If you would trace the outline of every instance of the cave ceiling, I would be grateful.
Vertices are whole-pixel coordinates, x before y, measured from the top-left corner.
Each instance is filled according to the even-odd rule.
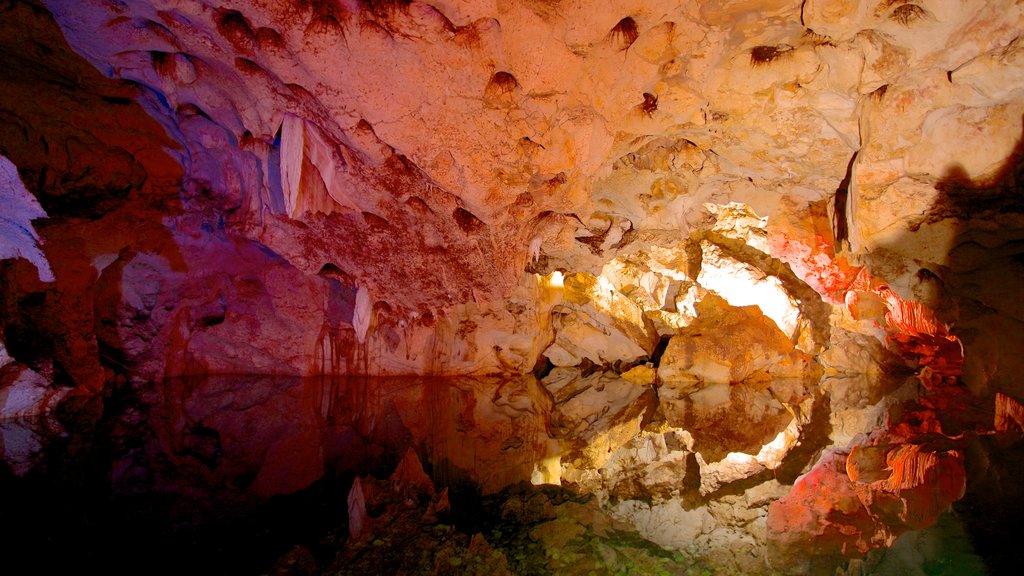
[[[947,231],[926,225],[917,242],[905,238],[907,214],[927,212],[937,193],[932,185],[956,164],[972,179],[992,176],[1016,145],[1021,114],[1020,85],[999,80],[1020,73],[1018,6],[983,1],[893,2],[748,1],[716,2],[461,1],[424,3],[401,1],[176,2],[91,0],[83,2],[46,2],[71,45],[106,77],[123,80],[176,144],[165,148],[182,166],[186,198],[309,274],[330,266],[405,310],[506,297],[531,259],[541,260],[540,270],[596,270],[630,244],[624,233],[670,231],[685,236],[708,219],[705,203],[746,202],[761,216],[774,216],[784,198],[802,205],[831,197],[840,187],[854,187],[859,201],[847,208],[854,249],[885,248],[942,259],[926,249]],[[953,155],[948,140],[963,141],[965,152]]]

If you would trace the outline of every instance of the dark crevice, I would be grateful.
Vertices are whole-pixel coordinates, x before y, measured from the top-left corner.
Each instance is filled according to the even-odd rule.
[[[663,355],[667,348],[672,336],[670,335],[662,335],[659,340],[650,356],[650,362],[656,366],[659,366]]]
[[[454,210],[452,215],[457,224],[462,231],[468,234],[475,233],[485,227],[485,224],[473,214],[463,208],[459,207]]]
[[[849,249],[848,199],[850,186],[852,181],[852,172],[859,152],[855,152],[848,163],[846,172],[835,192],[833,223],[834,245],[837,253]],[[880,91],[884,94],[885,85],[874,92]]]
[[[636,21],[631,17],[628,16],[623,18],[614,26],[610,32],[611,39],[622,44],[621,50],[626,50],[639,38],[639,31]]]

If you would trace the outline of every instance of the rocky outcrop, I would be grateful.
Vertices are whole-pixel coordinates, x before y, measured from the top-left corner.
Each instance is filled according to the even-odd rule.
[[[596,373],[585,376],[577,369],[557,368],[543,380],[544,387],[553,395],[556,416],[551,423],[555,436],[563,440],[564,452],[563,459],[577,469],[600,469],[612,454],[635,437],[652,417],[656,406],[656,397],[653,387],[639,385],[619,377],[613,373]]]
[[[69,394],[70,388],[55,389],[47,379],[25,366],[11,360],[0,341],[0,457],[16,476],[25,476],[44,460],[47,445],[63,434],[63,427],[57,419],[55,412],[59,404]]]
[[[714,296],[708,296],[695,305],[698,319],[671,339],[659,365],[659,377],[664,386],[685,392],[688,387],[685,383],[725,384],[745,381],[766,383],[777,379],[799,379],[816,380],[820,369],[811,356],[795,348],[792,340],[755,306],[733,307]]]
[[[15,258],[22,258],[33,264],[37,269],[40,281],[49,282],[54,280],[53,273],[44,255],[38,247],[39,237],[32,225],[32,220],[47,217],[37,200],[25,188],[17,172],[16,166],[0,154],[0,199],[5,207],[5,213],[0,219],[0,260]]]
[[[580,273],[565,278],[561,305],[551,311],[554,316],[555,340],[543,353],[555,366],[576,366],[586,359],[597,364],[610,363],[617,361],[633,362],[649,356],[657,343],[657,333],[641,309],[631,300],[620,293],[602,276],[595,277]]]

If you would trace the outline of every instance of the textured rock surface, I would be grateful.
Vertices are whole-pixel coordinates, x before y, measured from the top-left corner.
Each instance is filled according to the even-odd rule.
[[[551,398],[518,376],[536,372],[552,396],[561,455],[543,441],[524,439],[513,474],[590,489],[658,542],[692,548],[748,573],[770,541],[781,554],[809,559],[787,571],[823,571],[930,521],[960,495],[962,473],[992,493],[1024,497],[1007,481],[1014,427],[1007,399],[1023,399],[1024,317],[1020,297],[1024,206],[1020,201],[1024,69],[1023,6],[999,0],[916,2],[807,0],[594,2],[235,1],[219,4],[170,0],[29,0],[0,7],[0,143],[0,197],[0,301],[4,373],[32,376],[0,390],[18,406],[40,407],[56,389],[99,394],[107,382],[210,373],[513,375],[504,391],[475,404],[476,386],[392,402],[402,416],[427,408],[500,423],[479,433],[488,441],[517,426],[536,433]],[[297,490],[323,471],[289,464],[317,443],[313,429],[276,434],[245,466],[264,495]],[[166,435],[196,470],[217,451],[186,409]],[[467,454],[440,447],[453,469],[480,471],[507,453]],[[428,430],[412,417],[403,425],[420,436],[450,437],[459,426]],[[38,439],[17,429],[27,448],[17,470],[31,469]],[[871,467],[896,462],[914,471],[912,483]],[[479,475],[485,491],[507,485],[511,477]],[[803,549],[809,535],[824,540],[818,557]],[[987,441],[996,411],[999,440]],[[226,425],[221,441],[244,434]],[[768,509],[796,481],[788,500]]]
[[[565,459],[578,469],[597,469],[603,466],[611,454],[637,435],[653,414],[656,404],[655,391],[649,386],[640,386],[612,374],[598,373],[584,376],[576,369],[558,368],[546,377],[543,383],[554,399],[556,416],[551,425],[565,445]]]
[[[684,383],[727,384],[747,381],[765,383],[775,379],[801,379],[816,380],[820,369],[811,356],[795,348],[792,340],[755,306],[734,307],[711,295],[696,304],[697,320],[681,331],[670,340],[659,367],[659,376],[663,383],[683,393],[687,387]]]
[[[32,220],[47,217],[34,196],[27,191],[17,172],[17,167],[4,157],[0,155],[0,201],[4,206],[4,213],[0,220],[0,260],[12,258],[24,258],[33,264],[38,271],[40,281],[51,282],[55,279],[49,264],[38,246],[39,237],[32,225]]]
[[[899,192],[912,181],[939,193],[948,167],[933,150],[944,137],[976,129],[987,135],[986,162],[963,159],[965,178],[986,179],[1002,166],[1020,129],[1013,121],[1018,88],[1012,82],[1016,51],[1006,30],[1018,10],[866,6],[847,13],[809,5],[802,29],[798,2],[721,8],[672,3],[550,10],[539,4],[287,4],[271,7],[240,2],[221,8],[169,4],[156,10],[140,0],[111,11],[101,2],[51,7],[72,46],[108,75],[134,83],[107,88],[137,97],[177,144],[154,149],[138,129],[130,146],[119,130],[81,124],[71,141],[54,126],[20,110],[21,123],[53,140],[75,142],[66,156],[24,146],[15,159],[23,173],[41,174],[43,163],[66,173],[38,190],[57,211],[87,199],[80,190],[139,190],[128,198],[175,186],[175,164],[181,165],[183,210],[195,217],[174,226],[203,238],[203,225],[269,248],[305,276],[333,278],[367,295],[371,311],[351,342],[324,310],[297,313],[307,334],[326,324],[336,335],[284,346],[280,365],[302,373],[317,371],[315,349],[353,349],[378,327],[378,370],[389,372],[529,371],[548,334],[501,327],[502,340],[516,335],[516,351],[470,334],[458,312],[457,339],[428,359],[403,359],[395,350],[429,348],[440,316],[470,301],[485,309],[518,288],[523,268],[597,273],[618,255],[653,253],[650,234],[675,230],[676,243],[729,212],[713,206],[745,201],[756,214],[743,225],[713,228],[719,236],[761,230],[755,249],[780,259],[829,300],[840,300],[858,270],[831,257],[834,240],[852,240],[859,257],[890,276],[905,297],[899,254],[942,266],[944,256],[884,239],[925,234],[913,218],[889,227],[922,202]],[[666,300],[690,271],[690,260],[636,282],[653,298],[652,320],[664,334],[686,323]],[[906,171],[880,179],[881,167],[906,155]],[[792,304],[786,312],[768,312],[788,333],[795,328]],[[914,96],[911,112],[890,123],[891,106]],[[723,285],[713,279],[715,251],[701,272],[712,290]],[[84,258],[119,253],[119,247],[88,247]],[[95,214],[111,209],[101,192],[87,206]],[[50,58],[50,70],[67,75],[71,63]],[[330,367],[343,371],[355,369],[347,353]],[[563,363],[573,363],[581,354],[552,352]],[[960,186],[956,195],[999,193]],[[89,159],[101,157],[109,168],[89,170]],[[386,78],[375,73],[387,61],[396,71]],[[774,288],[780,302],[803,297]],[[881,205],[900,207],[884,218],[876,213]],[[445,365],[451,348],[466,360]],[[99,348],[85,333],[79,348]],[[214,361],[208,370],[240,370]],[[266,369],[254,349],[253,371]],[[59,44],[50,31],[41,30],[47,44]],[[32,112],[38,118],[49,112],[41,103]],[[932,252],[952,246],[929,241]]]
[[[564,278],[563,304],[552,311],[556,333],[554,343],[543,352],[555,366],[576,366],[585,359],[598,364],[620,361],[632,362],[648,356],[653,350],[657,342],[657,334],[651,322],[636,303],[618,292],[612,284],[602,276],[595,277],[580,273]]]

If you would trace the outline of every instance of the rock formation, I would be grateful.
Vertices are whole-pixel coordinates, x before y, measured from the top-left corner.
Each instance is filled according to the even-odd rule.
[[[364,378],[363,400],[389,376],[469,376],[490,394],[489,402],[469,402],[477,383],[428,398],[393,400],[397,413],[457,410],[486,440],[520,428],[518,449],[470,458],[449,446],[434,446],[446,460],[430,463],[431,481],[443,484],[446,465],[467,472],[486,494],[529,479],[586,492],[649,539],[740,569],[822,573],[929,524],[958,499],[994,506],[971,482],[1011,498],[1022,495],[982,464],[1008,461],[1022,428],[1024,333],[1020,140],[1024,126],[1024,7],[1004,0],[801,0],[508,1],[314,0],[205,2],[138,0],[17,0],[0,11],[0,172],[0,418],[5,458],[18,476],[33,468],[56,407],[67,399],[103,396],[116,383],[228,374]],[[244,469],[256,469],[255,490],[264,497],[302,490],[325,470],[288,466],[297,453],[317,449],[315,429],[283,426]],[[188,466],[199,466],[245,430],[211,421],[195,405],[172,416],[161,433]],[[364,532],[367,482],[351,492],[353,537]],[[418,430],[415,418],[406,425],[420,437],[450,437],[452,430]],[[483,554],[492,544],[475,538],[464,547]],[[516,462],[498,472],[487,465],[505,456]],[[302,400],[297,411],[329,410]],[[200,394],[166,385],[166,395]]]

